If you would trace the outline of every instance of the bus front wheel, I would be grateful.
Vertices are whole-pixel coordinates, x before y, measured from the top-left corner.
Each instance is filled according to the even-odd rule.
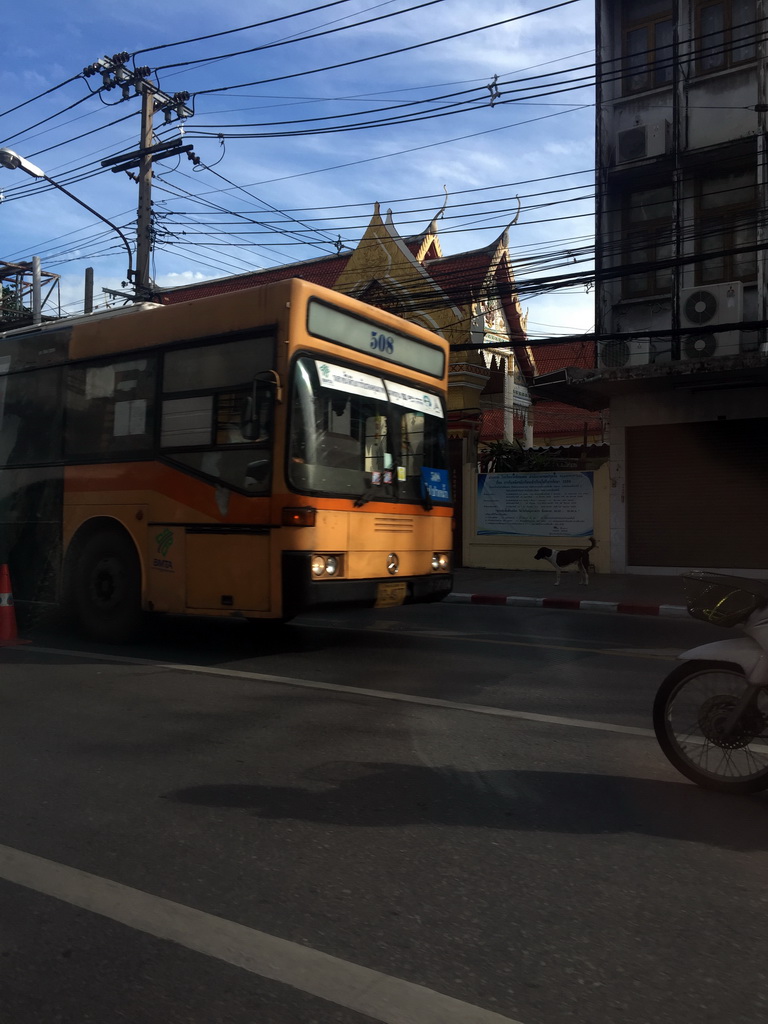
[[[116,530],[101,530],[86,538],[77,545],[72,573],[70,594],[74,613],[80,628],[93,639],[107,643],[124,643],[135,637],[142,619],[141,600],[140,569],[137,553],[128,536]]]

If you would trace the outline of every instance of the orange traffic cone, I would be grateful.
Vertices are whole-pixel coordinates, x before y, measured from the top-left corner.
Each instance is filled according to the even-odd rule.
[[[4,563],[0,568],[0,647],[10,646],[25,642],[18,637],[13,597],[8,566]]]

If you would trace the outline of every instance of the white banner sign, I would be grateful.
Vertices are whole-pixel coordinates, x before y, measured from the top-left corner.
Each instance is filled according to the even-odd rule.
[[[320,360],[315,360],[321,386],[351,394],[367,396],[384,401],[388,399],[382,380],[377,377]]]
[[[438,417],[443,419],[443,412],[441,404],[436,397],[424,392],[405,385],[386,380],[385,385],[390,401],[399,406]]]
[[[385,401],[389,400],[398,406],[438,417],[443,418],[442,405],[437,397],[409,386],[388,380],[383,381],[378,377],[321,360],[315,360],[321,386],[351,394],[361,395]]]
[[[480,474],[478,480],[477,535],[506,535],[578,538],[593,535],[593,474],[589,472],[572,472],[550,473],[522,473]]]

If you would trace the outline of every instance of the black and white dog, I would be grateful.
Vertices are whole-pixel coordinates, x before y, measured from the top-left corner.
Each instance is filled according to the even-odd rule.
[[[588,573],[590,564],[589,553],[596,545],[594,538],[590,538],[590,547],[585,549],[575,548],[558,550],[542,546],[534,556],[536,560],[545,559],[553,565],[556,571],[555,585],[559,585],[560,581],[561,570],[573,565],[577,567],[581,577],[580,582],[584,585],[588,585],[589,581]]]

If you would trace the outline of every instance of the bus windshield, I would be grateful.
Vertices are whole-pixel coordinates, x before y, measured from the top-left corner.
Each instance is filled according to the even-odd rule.
[[[445,411],[439,395],[381,376],[304,355],[294,363],[287,478],[295,491],[316,495],[349,496],[362,503],[368,500],[433,504],[450,502]]]

